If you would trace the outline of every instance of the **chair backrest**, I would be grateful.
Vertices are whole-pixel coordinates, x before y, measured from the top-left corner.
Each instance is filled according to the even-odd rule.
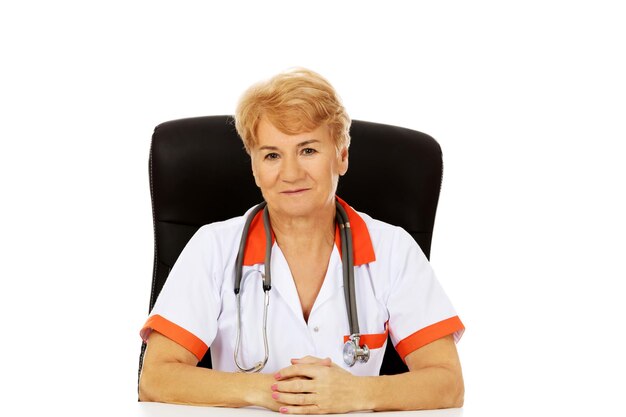
[[[251,174],[250,160],[234,127],[234,120],[229,116],[207,116],[170,121],[156,126],[152,140],[149,164],[154,230],[154,261],[152,287],[149,306],[151,310],[175,261],[190,238],[202,225],[241,215],[249,208],[263,200]],[[377,219],[402,227],[410,233],[429,258],[433,226],[440,190],[442,174],[442,155],[438,143],[428,135],[404,128],[356,120],[352,122],[348,173],[340,179],[337,194],[355,208]],[[389,341],[380,374],[393,374],[406,371],[406,367]],[[199,366],[211,367],[210,352],[200,361]],[[141,349],[140,368],[145,348],[145,343]]]

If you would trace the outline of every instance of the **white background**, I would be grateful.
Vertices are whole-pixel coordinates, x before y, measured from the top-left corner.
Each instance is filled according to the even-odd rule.
[[[239,96],[248,85],[292,66],[305,66],[322,73],[337,88],[353,118],[403,126],[428,133],[439,141],[444,151],[445,172],[432,250],[432,263],[468,329],[459,347],[466,379],[465,416],[539,415],[610,411],[617,415],[625,390],[623,281],[626,277],[625,167],[626,111],[626,15],[615,1],[429,1],[266,1],[211,1],[3,2],[0,8],[0,199],[1,244],[0,291],[2,408],[21,403],[29,410],[48,407],[74,414],[73,404],[95,404],[94,415],[106,415],[111,405],[135,402],[139,341],[138,331],[146,318],[152,269],[153,241],[148,176],[148,154],[153,127],[161,122],[182,117],[232,113]]]

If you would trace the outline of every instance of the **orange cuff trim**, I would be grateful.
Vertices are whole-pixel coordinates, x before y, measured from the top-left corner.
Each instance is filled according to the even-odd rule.
[[[457,315],[426,327],[414,333],[397,343],[396,350],[403,360],[410,353],[438,339],[464,329],[464,326]]]
[[[198,360],[200,361],[208,350],[208,346],[200,339],[192,333],[159,315],[154,315],[149,318],[140,332],[145,341],[144,335],[150,334],[146,332],[151,329],[160,333],[182,346],[195,355]]]
[[[384,344],[388,337],[388,323],[385,323],[385,332],[378,334],[360,334],[360,344],[364,344],[368,346],[369,349],[374,349],[381,348]],[[344,345],[349,339],[349,335],[344,335],[343,341]]]

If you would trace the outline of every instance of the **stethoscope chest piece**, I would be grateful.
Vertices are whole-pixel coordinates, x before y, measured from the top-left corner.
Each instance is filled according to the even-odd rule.
[[[370,351],[367,345],[360,345],[360,335],[353,334],[349,338],[349,340],[345,342],[343,349],[343,357],[344,361],[347,365],[351,367],[358,361],[361,363],[366,363],[369,359],[370,355]]]

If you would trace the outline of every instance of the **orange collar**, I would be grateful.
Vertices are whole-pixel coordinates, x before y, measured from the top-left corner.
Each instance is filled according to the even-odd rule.
[[[336,196],[338,202],[343,206],[347,213],[352,233],[354,256],[354,265],[357,266],[375,261],[375,254],[369,233],[364,220],[344,201]],[[244,261],[244,265],[249,266],[265,262],[265,255],[266,237],[262,217],[263,211],[259,211],[253,220],[250,226],[248,238],[245,248]],[[341,240],[338,225],[335,231],[335,243],[341,255]],[[275,241],[273,235],[271,240]]]

